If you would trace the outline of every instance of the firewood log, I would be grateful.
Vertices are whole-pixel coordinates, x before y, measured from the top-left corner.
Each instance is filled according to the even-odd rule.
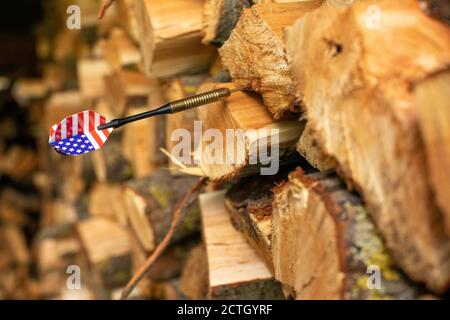
[[[275,282],[272,275],[267,267],[262,260],[239,232],[233,228],[225,208],[225,191],[218,191],[202,194],[199,199],[201,208],[203,237],[206,248],[209,283],[208,293],[208,297],[212,299],[275,299],[282,298],[282,294],[279,283]]]
[[[277,147],[276,139],[278,139],[279,155],[275,160],[280,162],[280,165],[295,159],[295,144],[302,131],[302,125],[296,120],[275,121],[264,106],[258,95],[241,92],[235,92],[226,100],[210,104],[197,110],[204,135],[211,128],[210,133],[219,133],[223,138],[208,142],[207,139],[212,139],[206,135],[196,151],[196,157],[199,162],[199,166],[203,173],[214,181],[223,181],[257,172],[273,164],[262,164],[257,152],[267,147],[267,155],[270,156],[274,149],[270,146]],[[204,84],[199,91],[206,91],[213,88],[224,87],[233,88],[233,84]],[[227,134],[227,130],[234,135]]]
[[[104,76],[110,74],[111,70],[109,65],[106,60],[101,58],[95,59],[82,59],[78,60],[77,67],[77,72],[80,89],[82,94],[85,99],[92,100],[101,97],[105,92],[104,82],[103,80]]]
[[[224,67],[228,69],[234,82],[238,86],[244,86],[261,93],[265,104],[275,118],[280,119],[290,111],[296,111],[295,104],[295,90],[288,67],[283,41],[283,28],[292,24],[301,16],[319,6],[322,1],[315,1],[281,4],[257,4],[248,9],[244,9],[239,20],[228,39],[219,51]]]
[[[100,183],[95,183],[91,188],[89,192],[88,207],[89,215],[95,217],[102,216],[114,220],[123,226],[127,226],[127,219],[125,205],[121,196],[122,189],[120,184]]]
[[[77,262],[77,255],[79,255],[81,251],[81,246],[79,240],[72,235],[61,237],[62,236],[54,237],[49,237],[44,235],[46,231],[50,235],[51,233],[45,230],[40,234],[36,244],[37,258],[37,263],[38,271],[40,275],[55,271],[65,274],[65,270],[68,266]]]
[[[88,270],[81,251],[81,246],[79,241],[74,234],[74,226],[62,225],[53,225],[55,226],[42,228],[37,235],[34,244],[38,275],[38,294],[40,299],[56,299],[60,298],[62,293],[67,287],[67,271],[69,266],[75,265],[86,271]],[[87,280],[87,272],[82,275],[82,283],[84,288],[90,284]]]
[[[89,263],[100,276],[102,283],[105,288],[114,288],[123,286],[128,281],[131,274],[131,249],[129,235],[126,229],[114,222],[106,218],[98,217],[92,217],[77,224],[77,231],[83,248],[86,253]]]
[[[123,190],[123,194],[126,210],[131,227],[131,229],[142,247],[148,252],[154,250],[155,246],[162,241],[169,228],[175,207],[177,203],[195,184],[197,179],[193,177],[189,177],[171,176],[167,169],[157,169],[150,176],[134,180],[126,183]],[[183,222],[178,228],[172,240],[172,243],[179,241],[188,236],[195,234],[199,229],[199,215],[198,204],[196,203],[186,208],[186,217]]]
[[[110,32],[107,40],[104,40],[101,44],[102,51],[112,70],[118,71],[123,68],[135,68],[139,65],[141,58],[139,49],[132,41],[122,29],[118,28],[113,28]]]
[[[189,256],[183,269],[180,282],[180,289],[183,294],[190,299],[195,300],[206,299],[208,290],[208,273],[206,253],[204,246],[201,242],[193,248],[189,253]]]
[[[249,0],[206,0],[205,3],[203,18],[203,38],[202,42],[206,44],[211,44],[220,48],[228,38],[232,30],[235,26],[239,18],[243,8],[250,7],[251,3]]]
[[[146,107],[150,110],[149,103],[149,97],[161,94],[160,90],[159,82],[148,78],[142,73],[135,71],[120,70],[104,78],[106,92],[105,96],[114,117],[120,117],[124,115],[128,108],[133,107]]]
[[[214,52],[212,49],[201,44],[201,35],[203,4],[203,0],[169,0],[165,1],[139,0],[135,2],[135,10],[137,17],[137,23],[138,27],[140,48],[143,60],[143,65],[144,71],[148,76],[155,77],[165,77],[183,73],[195,73],[207,71]]]
[[[450,243],[442,219],[442,215],[436,207],[428,181],[425,152],[419,129],[415,92],[409,89],[414,83],[450,65],[450,28],[424,15],[416,1],[386,1],[380,0],[369,4],[377,6],[382,14],[366,17],[369,3],[361,2],[346,8],[323,6],[300,19],[287,31],[286,40],[287,53],[296,87],[306,109],[306,117],[325,153],[335,158],[339,165],[338,171],[348,184],[360,191],[370,213],[386,241],[387,246],[392,252],[394,258],[413,280],[426,283],[427,287],[437,292],[445,290],[450,283]],[[323,22],[318,28],[317,21]]]
[[[447,230],[447,234],[450,235],[450,204],[447,197],[450,193],[450,100],[450,95],[448,90],[450,83],[450,72],[446,71],[430,77],[415,85],[415,89],[418,109],[419,121],[426,152],[428,169],[430,174],[430,178],[437,203],[440,207],[446,219]]]
[[[343,182],[332,173],[318,173],[306,174],[299,168],[289,175],[289,182],[282,184],[275,192],[273,219],[272,251],[276,278],[292,290],[292,295],[297,299],[412,299],[416,297],[416,292],[395,268],[391,259],[386,250],[382,241],[361,202],[355,195],[345,190]],[[372,282],[370,278],[371,272],[378,272],[379,279]]]
[[[137,21],[135,5],[135,0],[116,0],[116,6],[119,19],[119,23],[122,27],[128,34],[132,38],[134,42],[139,43],[139,35]]]
[[[287,180],[287,175],[295,167],[287,166],[274,176],[261,176],[257,175],[242,179],[228,190],[225,197],[225,205],[234,227],[243,234],[247,241],[256,251],[266,264],[269,269],[273,272],[273,262],[271,246],[272,230],[272,216],[273,188]],[[308,167],[305,162],[302,167]],[[310,172],[315,169],[309,167]]]

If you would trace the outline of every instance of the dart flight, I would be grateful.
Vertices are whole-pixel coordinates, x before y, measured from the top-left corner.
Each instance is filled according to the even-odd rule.
[[[107,119],[103,116],[95,112],[88,110],[67,117],[59,123],[54,125],[50,128],[49,143],[57,152],[67,155],[81,155],[101,148],[114,128],[110,128],[101,130],[96,129],[98,126],[106,123]]]

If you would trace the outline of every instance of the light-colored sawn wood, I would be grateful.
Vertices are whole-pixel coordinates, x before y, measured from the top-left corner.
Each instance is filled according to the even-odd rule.
[[[203,237],[206,248],[209,279],[209,297],[215,299],[231,299],[235,298],[246,299],[272,299],[280,297],[281,293],[279,285],[273,281],[273,277],[268,268],[246,241],[242,235],[236,230],[232,226],[225,208],[224,190],[203,194],[199,197],[202,219]]]
[[[414,83],[450,65],[450,28],[424,15],[416,1],[389,1],[382,0],[370,2],[381,10],[381,16],[373,16],[367,20],[368,2],[359,2],[348,8],[337,8],[333,6],[323,6],[300,19],[287,31],[286,40],[287,53],[298,96],[302,97],[308,123],[312,128],[317,141],[327,154],[335,158],[339,165],[339,172],[350,186],[354,186],[362,195],[368,210],[386,240],[387,245],[396,261],[413,280],[425,282],[429,288],[438,292],[446,289],[450,283],[450,243],[442,221],[442,216],[434,201],[428,179],[424,146],[420,136],[416,98],[411,88]]]
[[[193,73],[207,70],[213,55],[213,51],[209,48],[201,44],[201,34],[203,7],[203,0],[167,0],[163,1],[143,0],[135,0],[135,9],[139,35],[138,35],[143,62],[143,69],[146,74],[153,77],[165,77],[183,73]]]

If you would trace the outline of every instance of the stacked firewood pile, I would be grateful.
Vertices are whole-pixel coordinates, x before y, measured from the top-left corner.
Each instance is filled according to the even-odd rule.
[[[28,198],[11,188],[1,190],[1,235],[0,271],[0,297],[13,298],[79,299],[118,298],[122,289],[163,240],[169,230],[176,207],[202,176],[207,182],[198,198],[182,209],[183,217],[165,249],[133,291],[130,297],[148,299],[286,299],[412,299],[444,296],[450,283],[450,104],[450,32],[448,7],[445,1],[389,0],[322,1],[178,0],[115,0],[101,21],[96,18],[101,1],[46,1],[47,18],[39,30],[38,48],[43,64],[42,79],[24,79],[16,85],[16,98],[27,106],[36,147],[34,152],[22,146],[10,147],[1,160],[1,172],[18,181],[28,180],[40,197]],[[142,112],[174,100],[219,87],[240,88],[229,99],[175,115],[147,119],[116,129],[102,149],[81,157],[64,157],[47,146],[48,128],[66,116],[90,108],[111,119]],[[82,26],[80,31],[66,28],[67,6],[76,3],[81,8]],[[34,211],[38,221],[28,241],[25,235],[26,211]],[[180,153],[180,131],[191,138]],[[276,159],[280,167],[264,175]],[[222,153],[227,161],[210,161]],[[270,163],[263,156],[262,147],[266,147]],[[218,133],[223,139],[208,136],[208,132]]]

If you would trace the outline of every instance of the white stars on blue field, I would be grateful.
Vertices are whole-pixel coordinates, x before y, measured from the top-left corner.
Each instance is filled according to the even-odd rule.
[[[83,134],[84,135],[79,135],[69,138],[58,141],[53,142],[50,144],[57,152],[62,153],[68,155],[78,155],[90,152],[95,150],[93,145],[92,145],[87,137]]]

